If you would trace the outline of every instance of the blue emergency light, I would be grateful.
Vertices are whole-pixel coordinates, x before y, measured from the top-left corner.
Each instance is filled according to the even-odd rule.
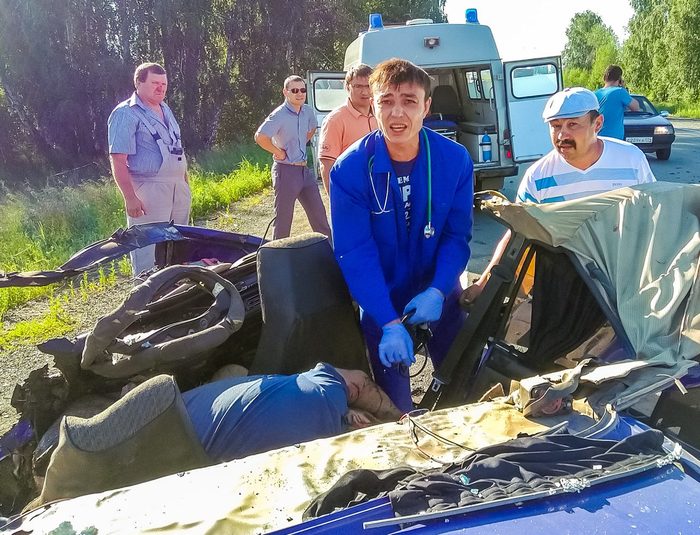
[[[382,15],[378,13],[371,13],[369,16],[369,26],[368,31],[371,31],[384,29],[384,27],[382,19]]]
[[[465,16],[466,23],[480,24],[479,23],[478,18],[477,9],[473,8],[466,9]]]

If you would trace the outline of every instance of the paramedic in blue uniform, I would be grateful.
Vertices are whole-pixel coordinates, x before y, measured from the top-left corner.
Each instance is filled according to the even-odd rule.
[[[132,225],[162,221],[173,221],[178,224],[188,224],[191,202],[191,195],[187,175],[187,165],[181,141],[179,126],[171,110],[164,101],[168,83],[166,72],[162,66],[154,63],[144,63],[137,67],[134,74],[135,91],[129,99],[120,103],[112,112],[108,120],[108,140],[112,172],[123,197],[127,214],[127,225]],[[155,245],[132,251],[131,256],[133,274],[137,275],[153,267],[155,262]]]
[[[332,228],[335,254],[350,290],[361,309],[361,322],[376,381],[387,393],[400,410],[407,411],[412,408],[408,367],[415,360],[413,342],[400,318],[410,312],[409,324],[430,324],[434,335],[429,347],[435,366],[440,364],[463,321],[457,300],[460,292],[458,279],[469,259],[472,222],[473,182],[473,163],[464,147],[424,127],[423,120],[430,108],[430,79],[426,72],[408,61],[392,59],[378,65],[370,78],[379,130],[364,137],[349,148],[337,161],[330,174]]]

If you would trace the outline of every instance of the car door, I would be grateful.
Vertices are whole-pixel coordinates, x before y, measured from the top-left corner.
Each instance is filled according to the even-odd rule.
[[[319,126],[311,141],[312,148],[314,169],[319,170],[318,159],[318,150],[319,130],[324,118],[328,115],[329,112],[345,103],[347,98],[347,93],[344,87],[345,72],[333,72],[309,71],[307,74],[307,88],[308,86],[307,99],[308,103],[313,109],[316,115]]]
[[[526,162],[538,159],[552,149],[548,125],[542,121],[542,112],[549,97],[563,88],[562,71],[559,56],[504,62],[504,71],[508,119],[510,128],[514,162]]]

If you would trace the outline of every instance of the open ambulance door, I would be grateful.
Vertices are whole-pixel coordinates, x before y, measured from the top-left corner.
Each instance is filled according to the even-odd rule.
[[[347,93],[344,87],[345,72],[319,72],[309,71],[307,74],[307,102],[315,112],[319,127],[311,140],[314,167],[319,173],[318,150],[318,144],[320,128],[324,118],[328,115],[329,112],[345,103],[347,98]]]
[[[504,62],[504,71],[508,117],[510,128],[513,157],[514,162],[526,162],[538,159],[552,149],[548,125],[541,120],[544,107],[550,96],[563,88],[562,71],[559,56],[552,57]]]

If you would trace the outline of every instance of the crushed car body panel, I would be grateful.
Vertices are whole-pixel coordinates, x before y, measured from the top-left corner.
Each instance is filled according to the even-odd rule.
[[[620,190],[555,206],[518,206],[496,201],[488,208],[529,243],[564,249],[590,289],[619,328],[634,352],[625,359],[582,369],[581,380],[587,382],[585,392],[571,400],[571,411],[532,418],[502,398],[457,406],[331,438],[301,444],[120,489],[50,504],[17,518],[9,527],[16,530],[50,531],[66,521],[79,530],[91,525],[115,533],[165,532],[192,533],[232,532],[339,533],[327,517],[313,527],[298,524],[311,499],[326,491],[347,471],[359,468],[379,470],[406,464],[422,469],[456,461],[485,446],[502,443],[520,434],[555,433],[562,429],[591,438],[621,440],[643,427],[634,419],[619,415],[615,409],[647,393],[654,394],[675,384],[686,371],[697,372],[699,311],[700,186],[680,186],[661,183]],[[411,527],[377,524],[368,533],[438,533],[491,531],[496,524],[503,533],[560,531],[563,517],[573,533],[587,533],[606,524],[622,532],[681,532],[698,530],[700,517],[700,471],[697,460],[672,448],[667,457],[644,473],[635,472],[592,488],[572,483],[572,493],[545,497],[525,504],[509,502],[496,510],[461,512],[447,523],[440,519],[418,519]],[[360,532],[364,521],[391,519],[393,511],[377,503],[369,505],[375,517],[358,516],[343,528],[348,533]],[[593,409],[589,397],[613,382],[611,401],[601,413]],[[662,511],[657,493],[669,493],[684,499],[664,498]],[[503,308],[504,300],[494,299],[493,308],[498,312]],[[488,365],[488,357],[481,342],[478,349]],[[483,336],[501,336],[491,327]]]
[[[203,258],[215,258],[222,262],[233,262],[252,252],[256,251],[263,240],[257,237],[198,227],[179,225],[163,222],[141,225],[115,231],[110,238],[94,243],[78,252],[65,263],[54,270],[6,273],[0,277],[0,287],[44,286],[70,278],[92,270],[106,262],[118,259],[133,250],[153,244],[159,245],[156,251],[156,261],[161,266],[177,263],[194,257]],[[175,251],[182,259],[172,257]],[[168,250],[168,243],[176,250]]]

